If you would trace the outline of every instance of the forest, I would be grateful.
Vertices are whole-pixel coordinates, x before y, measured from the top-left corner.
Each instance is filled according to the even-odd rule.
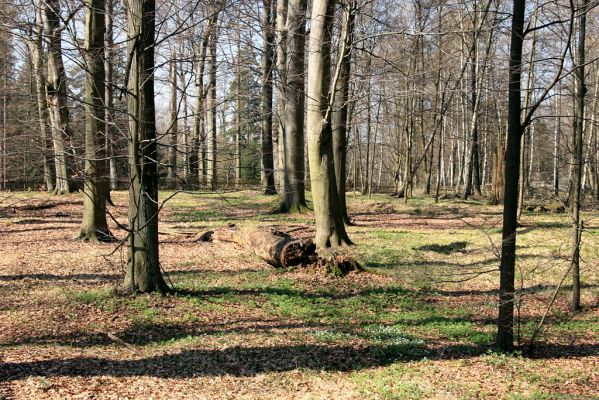
[[[0,0],[0,400],[49,398],[120,399],[586,399],[599,398],[599,32],[598,0]]]

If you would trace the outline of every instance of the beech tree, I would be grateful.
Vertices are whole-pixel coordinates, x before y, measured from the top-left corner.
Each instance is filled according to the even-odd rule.
[[[54,181],[53,170],[50,161],[52,157],[51,150],[48,145],[48,112],[45,88],[45,79],[43,46],[43,24],[41,11],[41,7],[37,7],[35,11],[35,18],[32,25],[29,30],[27,43],[32,66],[31,66],[34,77],[35,85],[34,89],[35,91],[36,108],[40,132],[40,138],[42,149],[42,164],[44,180],[46,188],[49,192],[54,192]]]
[[[339,63],[339,69],[334,88],[334,101],[332,119],[332,133],[335,175],[340,211],[345,224],[349,224],[350,220],[347,212],[346,197],[347,153],[347,135],[348,131],[347,127],[349,115],[349,88],[351,73],[351,56],[353,51],[355,18],[357,11],[357,1],[350,0],[342,6],[344,7],[342,27],[340,36]]]
[[[206,172],[206,178],[208,186],[211,190],[216,190],[218,185],[217,152],[217,118],[216,101],[217,91],[216,87],[217,57],[218,27],[217,25],[219,12],[219,5],[213,4],[214,11],[209,24],[207,50],[207,77],[206,100],[205,104],[206,108],[206,117],[207,143],[205,156],[207,161]]]
[[[105,241],[111,239],[106,217],[106,204],[110,188],[110,184],[107,165],[106,142],[106,134],[104,130],[105,106],[105,57],[104,44],[106,27],[104,15],[105,4],[103,0],[87,0],[86,5],[87,9],[86,32],[84,52],[86,74],[85,95],[85,139],[84,202],[83,219],[80,237],[86,240],[95,241]]]
[[[523,114],[521,100],[521,88],[523,49],[524,37],[526,32],[524,28],[526,0],[513,0],[513,6],[510,47],[508,93],[508,125],[505,157],[503,221],[500,272],[498,326],[496,342],[497,347],[503,351],[512,351],[514,347],[514,319],[516,244],[519,190],[521,141],[525,128],[531,123],[534,113],[561,78],[567,51],[569,51],[575,10],[571,9],[568,33],[564,50],[559,58],[557,69],[553,78],[546,86],[543,91]]]
[[[261,154],[262,166],[261,171],[262,183],[262,187],[265,194],[270,195],[276,194],[274,170],[273,147],[273,130],[272,119],[273,97],[273,67],[274,45],[274,32],[272,6],[272,0],[263,0],[264,7],[262,25],[263,35],[262,70],[262,105],[261,128]]]
[[[157,152],[154,91],[155,0],[129,0],[127,10],[127,45],[129,57],[128,92],[129,133],[130,137],[129,152],[130,179],[129,198],[129,257],[125,284],[133,291],[150,292],[155,291],[166,293],[169,289],[161,274],[159,259],[158,222],[158,197]]]
[[[310,175],[316,222],[316,234],[315,243],[318,248],[343,245],[351,243],[345,229],[342,212],[340,205],[335,173],[333,152],[332,113],[335,83],[331,86],[331,43],[335,9],[335,0],[314,0],[312,8],[312,18],[309,45],[307,118],[307,128],[309,139],[309,155]],[[338,79],[337,71],[334,79]]]
[[[54,150],[55,172],[56,176],[55,183],[55,194],[69,194],[69,174],[73,172],[66,148],[67,142],[71,137],[69,112],[67,94],[67,80],[62,55],[62,42],[61,35],[62,29],[59,0],[40,1],[43,12],[45,37],[46,35],[48,56],[46,92],[49,110],[51,131]]]
[[[583,178],[582,178],[584,163],[583,142],[584,138],[585,100],[586,93],[585,68],[586,59],[585,55],[586,25],[588,0],[580,0],[576,2],[578,17],[575,69],[574,73],[575,77],[574,99],[573,148],[572,201],[572,216],[573,222],[572,233],[573,237],[572,248],[572,296],[570,310],[577,311],[581,309],[580,300],[580,249],[583,224],[581,218],[581,207]]]
[[[304,55],[307,0],[289,0],[287,10],[286,39],[285,51],[286,55],[285,74],[285,106],[283,135],[284,145],[284,160],[282,165],[284,182],[281,195],[281,212],[304,212],[307,208],[305,197],[304,126]]]

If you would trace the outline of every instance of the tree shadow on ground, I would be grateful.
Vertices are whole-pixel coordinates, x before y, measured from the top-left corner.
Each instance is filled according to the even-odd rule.
[[[0,382],[14,381],[32,376],[57,377],[71,376],[76,377],[110,376],[117,377],[132,377],[141,376],[184,379],[202,376],[223,376],[248,377],[263,373],[282,372],[300,369],[307,369],[319,371],[337,371],[344,372],[384,366],[397,362],[404,362],[423,359],[422,352],[411,354],[409,348],[399,351],[395,348],[380,346],[357,347],[334,345],[287,345],[264,347],[232,347],[224,349],[191,349],[172,354],[166,354],[138,359],[117,360],[97,357],[83,357],[4,363],[0,372]],[[447,345],[430,352],[426,355],[427,359],[465,359],[481,355],[488,351],[488,347],[461,345]],[[599,345],[585,345],[565,346],[555,345],[536,352],[533,356],[537,358],[554,358],[575,354],[579,357],[596,355],[599,349]]]
[[[54,281],[101,281],[108,282],[117,280],[122,278],[122,274],[94,274],[86,273],[76,274],[60,275],[44,273],[29,273],[31,274],[0,275],[0,281],[8,281],[31,280]]]
[[[435,244],[423,245],[416,248],[416,250],[429,251],[447,255],[451,254],[455,252],[461,252],[465,250],[467,245],[467,241],[459,241],[453,242],[445,245]]]

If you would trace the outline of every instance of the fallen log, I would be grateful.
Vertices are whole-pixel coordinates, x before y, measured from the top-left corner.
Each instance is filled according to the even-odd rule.
[[[295,239],[286,233],[269,228],[244,227],[240,229],[235,228],[220,230],[211,233],[207,232],[202,235],[203,241],[211,241],[232,242],[250,250],[257,256],[269,264],[277,268],[283,268],[296,266],[302,264],[309,264],[314,262],[316,247],[310,239]]]
[[[199,236],[199,241],[215,241],[236,243],[242,247],[251,251],[261,259],[276,268],[286,268],[300,266],[309,267],[310,270],[317,270],[327,275],[343,276],[352,271],[363,271],[358,262],[349,257],[330,253],[323,257],[317,254],[315,245],[311,239],[293,238],[287,233],[271,227],[247,227],[239,228],[233,227],[225,229],[205,232]]]

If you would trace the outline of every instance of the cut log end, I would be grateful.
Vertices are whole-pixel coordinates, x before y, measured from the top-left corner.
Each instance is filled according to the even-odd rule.
[[[312,239],[294,239],[288,233],[270,228],[260,227],[247,227],[206,232],[198,237],[198,241],[218,241],[235,243],[252,252],[261,259],[276,268],[305,267],[316,273],[329,276],[344,276],[351,272],[359,272],[364,270],[359,263],[350,257],[330,253],[325,256],[319,256],[316,251],[316,247]]]

